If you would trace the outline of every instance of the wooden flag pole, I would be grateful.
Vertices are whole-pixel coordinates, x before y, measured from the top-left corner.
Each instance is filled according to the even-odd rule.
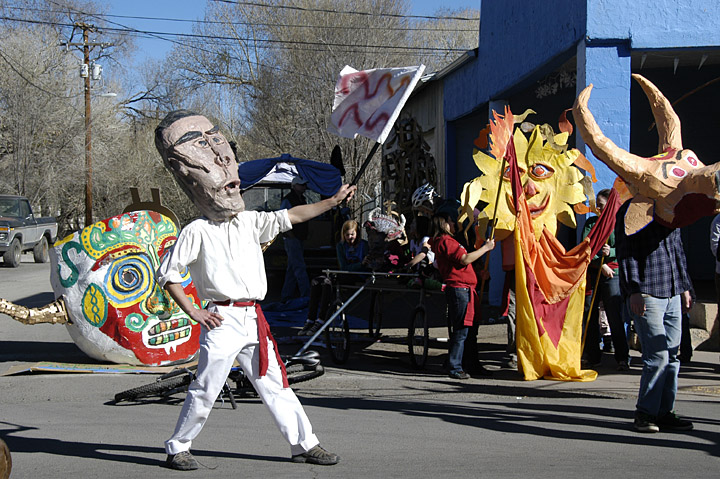
[[[367,167],[372,158],[377,151],[381,144],[382,143],[376,142],[358,171],[349,186],[357,185],[357,183]]]
[[[490,239],[494,239],[495,228],[497,221],[496,217],[498,208],[498,203],[502,188],[502,183],[504,175],[505,166],[507,162],[505,156],[503,158],[500,170],[500,175],[496,195],[493,214],[491,224]]]
[[[497,221],[496,214],[497,216],[498,203],[502,187],[502,183],[504,175],[506,160],[505,156],[504,156],[501,164],[499,181],[495,201],[493,215],[491,221],[491,228],[490,232],[489,239],[494,239],[495,228]],[[485,278],[481,278],[481,282],[479,298],[480,303],[482,303],[484,292],[485,282],[486,282]],[[487,271],[489,264],[490,255],[488,252],[485,259],[484,270]]]
[[[600,277],[602,273],[602,267],[606,256],[602,256],[600,260],[600,266],[598,271],[598,275],[595,282],[591,299],[591,301],[587,317],[584,322],[583,333],[581,343],[581,355],[584,350],[585,343],[588,329],[590,316],[591,316],[594,303],[597,293]]]

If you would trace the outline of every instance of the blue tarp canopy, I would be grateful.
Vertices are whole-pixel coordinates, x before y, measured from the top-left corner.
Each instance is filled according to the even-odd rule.
[[[241,183],[241,189],[245,190],[260,182],[271,182],[284,183],[289,185],[294,177],[300,176],[306,180],[310,189],[324,196],[333,196],[343,184],[339,170],[332,165],[311,160],[296,158],[288,154],[284,154],[276,158],[261,159],[244,162],[239,165],[239,176]]]

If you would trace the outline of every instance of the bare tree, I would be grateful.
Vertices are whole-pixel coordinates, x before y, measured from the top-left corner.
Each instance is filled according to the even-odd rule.
[[[128,202],[128,186],[138,186],[142,193],[160,185],[166,201],[184,221],[192,217],[194,209],[164,169],[153,145],[153,129],[170,109],[190,108],[212,117],[237,144],[241,161],[285,153],[326,162],[334,145],[341,145],[348,179],[354,176],[373,144],[368,139],[342,139],[327,132],[335,81],[346,63],[358,69],[426,64],[438,70],[463,49],[475,47],[478,33],[465,31],[469,22],[455,19],[414,19],[403,15],[409,11],[407,0],[272,0],[268,2],[209,2],[204,20],[193,27],[199,38],[182,41],[164,61],[144,64],[142,89],[124,97],[122,85],[131,83],[121,78],[105,87],[119,93],[120,100],[94,97],[92,107],[95,218],[116,215]],[[85,136],[82,88],[78,73],[81,60],[71,46],[64,50],[57,45],[80,43],[79,23],[98,27],[92,41],[106,44],[93,50],[91,58],[122,66],[133,43],[101,15],[106,5],[80,0],[0,0],[3,29],[0,33],[0,165],[7,174],[0,176],[0,190],[28,195],[34,203],[59,216],[67,229],[77,226],[73,219],[82,216]],[[361,193],[374,198],[380,178],[379,154],[360,182]],[[469,17],[474,13],[439,11],[439,15]]]
[[[61,232],[67,232],[82,225],[77,219],[84,215],[85,166],[84,155],[86,138],[84,93],[80,70],[82,57],[73,51],[72,44],[83,41],[78,36],[78,22],[91,22],[95,18],[93,4],[85,2],[19,0],[11,5],[2,2],[0,9],[6,14],[0,38],[0,167],[4,173],[0,178],[0,191],[27,195],[36,208],[41,205],[43,214],[57,215]],[[94,216],[99,219],[118,214],[129,201],[128,188],[147,175],[131,173],[139,158],[128,155],[132,150],[132,123],[123,120],[116,100],[96,95],[95,87],[103,85],[94,83],[91,92],[91,127],[92,131]],[[103,47],[94,48],[91,60],[113,61],[124,50],[101,42]],[[126,45],[122,38],[111,35],[104,37],[98,32],[100,40],[110,40],[116,45]],[[106,85],[117,90],[118,85]]]
[[[427,68],[427,73],[439,71],[460,56],[464,51],[471,50],[478,47],[479,37],[479,25],[480,11],[472,9],[453,10],[445,8],[440,8],[433,13],[434,18],[428,19],[413,19],[409,45],[416,48],[419,56]],[[422,50],[430,45],[436,50]]]
[[[31,31],[23,29],[7,29],[0,38],[0,142],[0,166],[6,174],[0,176],[0,190],[25,195],[36,205],[58,206],[62,193],[58,191],[59,181],[67,173],[71,177],[77,174],[82,150],[82,138],[78,136],[83,117],[79,101],[79,91],[68,88],[73,82],[70,77],[77,74],[77,65],[57,47],[58,39],[53,29],[44,28]]]

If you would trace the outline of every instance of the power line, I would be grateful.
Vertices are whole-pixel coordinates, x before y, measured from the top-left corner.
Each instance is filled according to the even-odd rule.
[[[326,48],[311,48],[316,45],[302,46],[277,44],[275,45],[259,45],[255,47],[264,50],[275,50],[321,52],[327,53],[330,49]],[[332,50],[336,52],[349,53],[386,53],[396,47],[389,47],[381,49],[357,49],[364,48],[360,45],[354,45],[351,47],[343,47]],[[458,49],[446,50],[423,52],[424,55],[433,56],[443,56]],[[153,38],[171,41],[170,39],[166,39],[161,37],[134,32],[128,32],[128,34],[139,37],[148,38]],[[226,40],[226,42],[218,42],[214,44],[217,46],[226,46],[231,47],[237,44]],[[424,47],[416,47],[418,51],[422,51]],[[400,53],[402,52],[392,51],[389,53]],[[464,52],[468,49],[461,49],[459,50]],[[208,50],[202,50],[216,54]],[[318,45],[326,45],[324,44],[315,44]]]
[[[222,40],[242,42],[256,42],[277,44],[284,45],[303,45],[314,46],[337,47],[356,47],[382,49],[390,49],[416,51],[464,52],[468,49],[454,48],[420,47],[385,45],[364,45],[340,43],[315,42],[292,40],[285,40],[249,38],[214,35],[179,33],[174,33],[153,31],[133,30],[140,33],[155,35],[165,35],[186,38],[214,40]],[[104,30],[125,33],[129,30],[108,27]]]
[[[283,40],[255,38],[249,38],[214,35],[167,32],[143,30],[136,29],[124,26],[123,28],[103,27],[102,29],[109,32],[120,33],[136,33],[160,37],[165,36],[169,36],[194,39],[209,40],[218,40],[254,42],[278,44],[283,45],[301,45],[331,47],[371,48],[380,50],[385,49],[389,49],[407,51],[417,51],[426,52],[430,51],[443,52],[464,52],[468,49],[461,48],[419,47],[396,45],[363,45],[342,43],[315,42],[292,40]],[[72,24],[35,20],[28,20],[2,16],[0,19],[30,23],[35,23],[60,26],[72,27]],[[85,14],[91,16],[95,16],[92,14]]]
[[[54,92],[51,92],[36,84],[24,75],[18,68],[25,70],[25,69],[22,65],[18,65],[17,69],[6,55],[4,53],[0,48],[0,56],[15,73],[27,83],[33,87],[46,94],[56,97],[69,99],[74,97],[70,96],[60,95]]]
[[[282,9],[289,9],[299,11],[306,11],[339,14],[349,14],[369,16],[374,16],[398,18],[411,18],[439,20],[479,21],[479,17],[434,16],[409,15],[386,13],[380,13],[366,12],[346,10],[347,11],[315,8],[281,5],[273,5],[257,2],[252,2],[236,0],[209,0],[214,2],[252,6]]]
[[[240,62],[244,62],[261,67],[267,68],[285,73],[288,73],[315,80],[325,81],[325,79],[290,70],[280,68],[264,64],[260,62],[252,60],[248,58],[244,59],[228,55],[228,58]],[[191,47],[203,52],[211,54],[216,54],[216,52],[193,45],[156,35],[149,34],[149,36],[163,41],[167,41],[183,47]],[[60,26],[73,27],[75,25],[55,23],[57,22],[34,21],[15,19],[11,19],[4,17],[0,17],[0,19],[6,19],[19,21],[29,23],[33,23]],[[109,23],[121,26],[127,29],[127,34],[138,33],[143,33],[140,31],[112,21],[106,20]],[[77,13],[92,17],[97,17],[97,15],[73,9]],[[59,5],[52,0],[48,0],[52,3]]]
[[[123,24],[104,19],[99,15],[85,12],[75,9],[71,9],[76,13],[103,20],[108,23],[120,26],[120,28],[105,27],[106,30],[111,29],[116,32],[156,39],[169,42],[184,47],[190,47],[196,50],[213,55],[218,53],[194,44],[190,44],[165,36],[177,36],[186,37],[190,34],[182,34],[145,31],[136,29]],[[228,54],[227,58],[242,63],[246,63],[315,80],[326,81],[327,79],[314,76],[304,73],[274,66],[265,64],[259,61],[248,58],[239,58]],[[37,20],[30,20],[1,16],[4,20],[64,27],[74,27],[74,24]],[[398,48],[394,46],[380,47],[384,50],[369,50],[370,46],[362,46],[354,44],[342,48],[365,48],[361,50],[341,50],[345,53],[375,53]],[[427,55],[438,56],[445,52],[458,51],[465,52],[465,49],[435,49],[437,52],[420,47],[399,47],[404,49],[423,52]],[[305,42],[310,46],[320,46],[326,48],[318,49],[305,49],[309,51],[327,51],[328,44],[317,42]],[[291,49],[301,49],[287,46],[281,43],[271,47],[260,46],[260,48]],[[213,37],[201,35],[194,35],[199,39],[210,39]],[[226,37],[229,41],[238,42],[238,38]],[[61,6],[55,2],[48,0],[53,4]]]
[[[382,27],[368,26],[360,27],[329,25],[312,25],[273,23],[251,22],[230,22],[215,20],[184,19],[167,17],[156,17],[104,14],[92,14],[99,18],[114,18],[156,21],[201,24],[214,25],[259,26],[297,28],[333,29],[354,30],[379,30],[402,31],[424,31],[447,32],[475,32],[478,28],[442,28],[420,27]],[[13,10],[30,11],[55,14],[62,13],[66,13],[60,11],[35,8],[8,6],[4,8]],[[434,17],[440,19],[442,19],[446,17]]]

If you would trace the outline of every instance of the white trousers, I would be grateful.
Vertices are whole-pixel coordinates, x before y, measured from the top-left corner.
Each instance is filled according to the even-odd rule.
[[[283,388],[281,371],[272,342],[268,340],[268,369],[265,376],[259,378],[259,347],[255,307],[227,307],[211,305],[209,310],[218,312],[224,319],[222,325],[211,330],[203,328],[201,332],[197,374],[196,380],[191,384],[180,414],[173,436],[164,443],[167,454],[176,454],[190,449],[192,441],[200,432],[226,380],[235,359],[237,360],[272,415],[277,427],[291,446],[291,455],[301,454],[320,443],[312,431],[312,427],[297,397],[290,388]]]

